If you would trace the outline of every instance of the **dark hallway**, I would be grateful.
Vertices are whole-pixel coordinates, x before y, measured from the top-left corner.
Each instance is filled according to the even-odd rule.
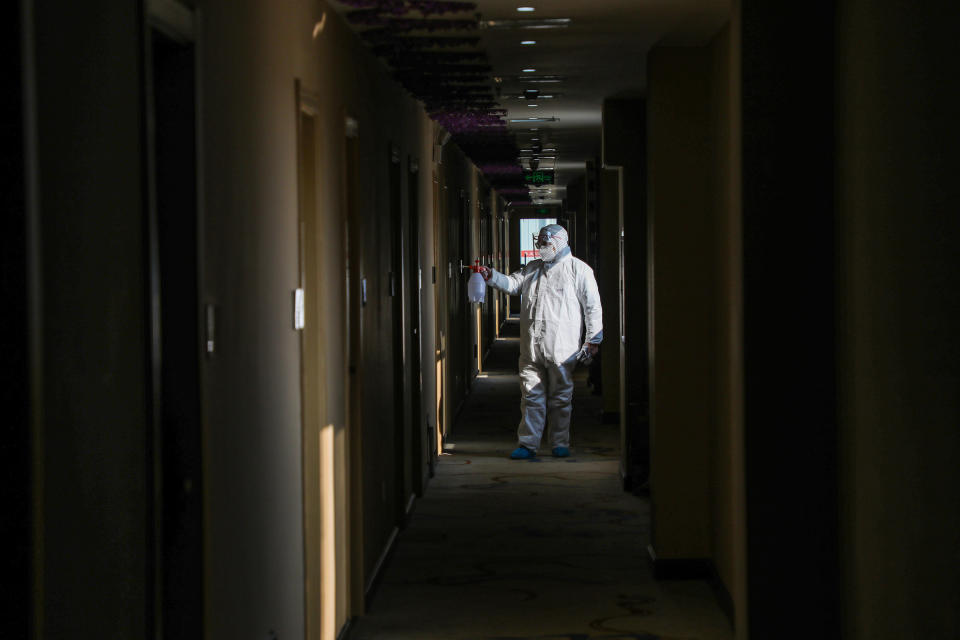
[[[792,5],[749,0],[543,0],[16,0],[3,4],[4,75],[0,258],[3,437],[0,441],[0,535],[5,541],[1,636],[17,640],[351,640],[383,638],[645,640],[960,640],[960,303],[960,52],[955,3],[852,0]],[[542,291],[507,286],[561,264],[544,296],[563,302],[564,315],[529,324],[541,337],[564,324],[559,367],[598,351],[593,369],[576,371],[571,458],[553,458],[545,442],[533,462],[508,459],[538,426],[520,431],[516,316]],[[471,295],[470,274],[499,272]]]
[[[451,639],[480,640],[610,638],[626,640],[732,639],[729,621],[720,609],[709,584],[705,580],[655,581],[647,558],[635,550],[646,548],[650,537],[649,499],[622,491],[618,470],[619,433],[616,425],[600,423],[601,399],[588,388],[583,367],[576,377],[571,458],[554,459],[547,450],[528,462],[507,459],[514,444],[520,403],[516,337],[494,341],[489,357],[449,435],[428,493],[418,503],[366,611],[349,636],[354,639]],[[516,335],[516,319],[507,321],[502,336]]]

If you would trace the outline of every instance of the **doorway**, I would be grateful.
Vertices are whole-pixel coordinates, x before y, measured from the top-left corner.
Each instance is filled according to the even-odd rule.
[[[435,326],[433,365],[435,369],[435,388],[434,392],[436,424],[431,434],[430,476],[435,475],[437,458],[442,452],[443,439],[446,432],[446,393],[447,389],[446,374],[447,367],[445,338],[448,316],[446,312],[446,278],[442,275],[438,275],[438,269],[446,270],[448,250],[444,241],[446,237],[446,226],[445,201],[441,196],[441,188],[443,177],[443,164],[436,163],[433,175],[432,206],[434,223],[434,263],[431,269],[431,282],[434,296]],[[439,153],[443,153],[441,145]]]
[[[391,232],[389,290],[391,296],[394,410],[393,414],[394,434],[394,482],[396,523],[405,522],[414,500],[412,485],[413,467],[412,427],[410,409],[412,388],[409,361],[410,342],[408,334],[411,324],[408,311],[410,294],[408,285],[409,271],[405,268],[409,260],[407,242],[409,236],[404,232],[407,222],[404,210],[402,169],[400,149],[392,143],[388,151],[389,199]]]
[[[360,240],[358,195],[360,172],[358,124],[354,117],[344,116],[343,195],[342,222],[344,254],[344,305],[346,342],[347,346],[345,368],[348,404],[347,409],[347,425],[349,456],[349,529],[347,536],[349,543],[349,613],[353,616],[364,614],[366,592],[364,551],[363,404],[363,361],[364,339],[363,307],[366,303],[366,283],[362,276],[362,244]]]
[[[422,330],[420,298],[423,284],[423,276],[421,266],[419,177],[419,162],[413,158],[408,158],[407,193],[407,236],[409,240],[408,285],[409,305],[408,309],[411,344],[406,371],[411,384],[409,410],[412,439],[413,490],[416,495],[422,495],[425,487],[429,435],[422,411],[421,334]]]
[[[541,228],[548,225],[557,224],[557,218],[524,218],[519,219],[519,225],[520,259],[521,265],[525,266],[528,262],[539,258],[539,251],[535,245],[534,239],[538,234]]]
[[[296,85],[297,103],[299,274],[298,288],[295,293],[295,328],[300,330],[301,360],[301,428],[303,504],[305,622],[305,638],[312,639],[324,638],[323,627],[335,617],[334,607],[325,593],[324,570],[330,555],[325,548],[335,540],[332,524],[325,516],[325,502],[333,498],[325,489],[324,475],[332,473],[332,457],[324,449],[331,445],[322,439],[323,417],[326,413],[325,400],[325,360],[322,356],[321,284],[318,277],[320,271],[317,241],[319,232],[317,148],[319,100],[298,81]]]
[[[159,637],[182,639],[203,637],[204,580],[203,567],[202,438],[200,387],[199,237],[198,233],[195,65],[195,45],[189,38],[155,27],[148,30],[150,155],[153,198],[150,224],[150,287],[153,307],[151,317],[154,419],[152,436],[154,547],[156,553],[152,580],[156,594],[152,626]]]

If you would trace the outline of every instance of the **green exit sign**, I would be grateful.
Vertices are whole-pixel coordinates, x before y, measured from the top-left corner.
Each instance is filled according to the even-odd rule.
[[[553,172],[535,170],[537,171],[524,171],[524,181],[526,185],[531,185],[535,186],[544,185],[550,185],[554,184],[554,177]]]
[[[548,214],[550,213],[550,209],[543,207],[537,209],[537,214]]]

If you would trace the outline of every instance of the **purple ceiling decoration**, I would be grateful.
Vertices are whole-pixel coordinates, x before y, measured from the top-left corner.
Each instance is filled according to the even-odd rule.
[[[485,128],[497,128],[503,124],[502,116],[495,110],[470,109],[461,111],[442,110],[431,114],[433,118],[452,134],[470,134]]]
[[[441,102],[440,99],[436,99],[424,98],[426,110],[431,116],[435,113],[440,113],[451,108],[479,110],[489,110],[499,105],[491,99],[475,97],[469,97],[451,100]]]
[[[425,15],[437,15],[447,13],[457,13],[477,10],[477,5],[473,2],[450,1],[444,0],[408,0],[408,4],[416,10]]]
[[[505,162],[488,162],[479,167],[485,174],[498,176],[511,175],[522,175],[523,171],[522,167],[518,164]]]
[[[427,68],[429,69],[401,69],[394,71],[393,76],[406,85],[408,79],[411,86],[424,81],[432,84],[445,83],[454,85],[461,84],[472,84],[481,81],[487,77],[484,72],[474,72]]]
[[[480,38],[476,36],[412,36],[405,34],[399,34],[394,31],[382,28],[369,29],[360,33],[361,38],[374,45],[374,53],[382,55],[381,51],[388,49],[398,51],[417,51],[438,48],[451,48],[475,46],[479,43]]]
[[[479,103],[490,102],[494,104],[488,109],[493,109],[499,106],[495,101],[493,96],[489,94],[469,93],[460,94],[451,92],[442,92],[439,90],[426,90],[417,92],[417,98],[435,104],[440,104]],[[449,87],[440,87],[441,90]]]
[[[463,14],[476,10],[476,3],[444,0],[338,0],[353,9],[344,15],[376,55],[388,65],[395,79],[418,100],[422,101],[429,116],[451,134],[453,142],[475,163],[493,189],[512,202],[530,202],[529,192],[523,181],[523,170],[519,163],[519,148],[505,121],[506,110],[500,107],[485,52],[475,49],[481,39],[477,36],[447,35],[451,32],[473,31],[479,28],[479,13],[467,19]],[[446,14],[462,15],[455,18],[438,17]]]
[[[396,32],[423,31],[430,32],[456,30],[472,30],[478,28],[478,22],[473,19],[453,19],[419,18],[396,17],[385,15],[378,9],[365,9],[348,12],[345,16],[350,24],[373,27],[382,27]]]
[[[429,65],[436,63],[445,63],[450,64],[455,63],[476,62],[487,63],[485,52],[480,51],[457,52],[445,51],[406,51],[384,47],[377,47],[374,51],[382,57],[393,67]]]
[[[401,1],[352,0],[341,0],[342,4],[354,7],[356,11],[350,12],[346,15],[350,18],[351,14],[355,15],[365,13],[380,15],[382,14],[401,15],[408,13],[410,9],[405,2]]]
[[[425,0],[340,0],[342,4],[358,9],[375,9],[381,12],[397,15],[402,15],[412,10],[417,11],[423,15],[441,15],[447,13],[456,13],[474,11],[477,5],[472,2]]]
[[[486,85],[470,84],[452,84],[432,83],[424,81],[419,83],[411,82],[408,89],[420,96],[430,96],[439,98],[444,96],[454,99],[460,97],[477,96],[493,98],[493,92],[490,87]]]
[[[486,78],[491,70],[490,64],[452,64],[444,62],[425,62],[419,65],[413,65],[405,64],[401,66],[394,66],[396,72],[408,72],[421,73],[433,75],[447,75],[451,76],[474,75]]]
[[[385,8],[395,6],[405,6],[405,2],[402,0],[339,0],[340,4],[341,4],[355,8]]]
[[[387,11],[389,7],[399,6],[404,7],[406,3],[401,0],[397,0],[396,2],[390,2],[387,0],[338,0],[341,4],[352,7],[356,9],[361,9],[382,8]]]
[[[493,95],[492,87],[484,84],[488,77],[484,72],[459,72],[440,69],[396,69],[392,75],[403,84],[405,88],[418,98],[426,95],[441,96],[448,95],[452,98],[465,95]]]

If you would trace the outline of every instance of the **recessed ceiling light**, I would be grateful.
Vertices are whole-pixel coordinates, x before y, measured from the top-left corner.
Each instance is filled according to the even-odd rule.
[[[531,107],[536,107],[539,105],[535,104],[529,104],[526,106]]]
[[[523,40],[525,41],[521,41],[521,45],[535,45],[537,41],[533,40]]]
[[[531,138],[531,141],[539,141],[539,138]]]
[[[523,6],[522,7],[518,7],[517,10],[519,12],[531,12],[535,11],[535,7]]]
[[[536,69],[534,68],[528,68],[521,70],[525,73],[532,73],[536,72]]]

